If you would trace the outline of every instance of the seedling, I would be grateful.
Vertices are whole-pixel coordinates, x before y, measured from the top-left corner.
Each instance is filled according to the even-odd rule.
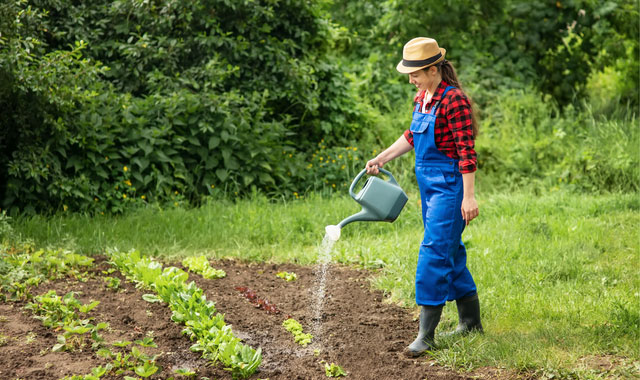
[[[115,277],[106,277],[102,279],[106,282],[105,283],[106,287],[114,291],[120,290],[119,289],[121,284],[121,280],[119,278]]]
[[[189,369],[177,369],[173,372],[177,375],[189,378],[192,378],[196,376],[196,372]]]
[[[325,373],[327,377],[334,377],[347,376],[347,373],[340,366],[333,363],[329,364],[325,363]]]
[[[153,341],[153,337],[151,336],[147,336],[141,340],[137,340],[133,343],[135,343],[143,347],[158,347],[156,343]]]
[[[37,336],[38,335],[33,332],[29,332],[26,337],[25,339],[25,343],[28,344],[30,344],[36,341]]]
[[[283,279],[288,282],[291,282],[297,280],[297,274],[296,274],[293,272],[287,272],[283,271],[277,273],[276,276]]]
[[[197,257],[189,257],[184,259],[182,263],[187,268],[191,271],[197,273],[201,275],[206,279],[217,279],[222,278],[226,276],[226,274],[223,270],[219,270],[211,267],[206,257],[204,256]]]
[[[306,347],[312,340],[313,336],[307,333],[303,333],[303,329],[301,324],[297,320],[290,318],[286,320],[282,324],[285,329],[293,334],[295,342],[300,344],[301,346]]]
[[[267,300],[258,296],[254,291],[247,287],[236,287],[235,289],[243,293],[244,296],[256,307],[260,309],[264,310],[269,314],[276,314],[281,313],[274,304]]]
[[[3,334],[0,333],[0,347],[4,346],[7,342],[8,341],[8,337]]]

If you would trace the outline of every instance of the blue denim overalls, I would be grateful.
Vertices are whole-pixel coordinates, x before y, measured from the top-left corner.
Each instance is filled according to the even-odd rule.
[[[434,136],[435,123],[439,102],[435,102],[428,114],[420,112],[418,103],[413,113],[413,118],[410,130],[413,134],[416,159],[415,170],[421,196],[424,237],[420,247],[416,276],[416,305],[440,306],[448,300],[452,301],[476,293],[476,286],[470,273],[466,266],[466,249],[460,238],[465,225],[461,212],[463,193],[462,175],[459,171],[458,160],[450,158],[438,150]],[[448,91],[455,87],[447,86],[442,96],[442,100]]]

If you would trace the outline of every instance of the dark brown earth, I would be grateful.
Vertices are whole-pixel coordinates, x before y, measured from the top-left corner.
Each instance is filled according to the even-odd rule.
[[[225,314],[225,321],[233,326],[234,333],[254,348],[262,347],[263,360],[259,371],[250,379],[327,379],[323,363],[336,363],[346,370],[350,379],[517,379],[523,376],[493,368],[483,368],[470,373],[461,373],[437,365],[428,357],[414,359],[406,358],[401,351],[413,340],[418,329],[410,311],[385,302],[381,292],[371,290],[369,280],[372,272],[331,265],[327,268],[325,298],[319,323],[314,323],[314,305],[318,288],[315,271],[319,268],[297,266],[292,264],[250,264],[231,261],[221,261],[211,263],[216,268],[226,270],[227,277],[209,281],[191,273],[190,278],[203,288],[208,299],[214,301],[218,310]],[[150,378],[165,379],[174,375],[173,370],[181,368],[196,370],[198,378],[231,379],[231,375],[219,365],[211,366],[188,348],[193,343],[181,335],[181,327],[170,320],[171,312],[164,304],[146,302],[140,298],[145,292],[137,289],[115,273],[109,275],[123,279],[119,293],[107,289],[101,276],[110,266],[100,257],[88,282],[60,281],[40,285],[32,294],[40,294],[54,288],[60,296],[72,290],[80,293],[77,297],[84,303],[94,300],[102,302],[89,314],[98,322],[109,322],[111,329],[103,334],[107,342],[139,339],[151,333],[159,348],[143,348],[147,354],[162,354],[156,363],[163,369]],[[105,364],[105,360],[97,357],[88,346],[81,351],[57,353],[50,352],[59,332],[45,327],[24,308],[25,303],[0,303],[0,339],[6,336],[6,343],[0,346],[0,379],[56,379],[75,374],[87,374],[92,367]],[[314,334],[313,343],[304,348],[294,342],[293,336],[282,327],[282,322],[289,316],[299,320],[305,331]],[[281,314],[273,315],[256,308],[237,290],[237,286],[248,286],[260,296],[276,305]],[[296,272],[298,280],[289,283],[274,275],[280,271]]]

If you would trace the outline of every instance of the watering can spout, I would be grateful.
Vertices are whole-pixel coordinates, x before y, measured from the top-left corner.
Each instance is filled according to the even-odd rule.
[[[342,228],[348,224],[353,222],[360,221],[374,221],[378,220],[378,217],[370,212],[364,209],[359,212],[348,217],[341,221],[338,225],[341,229]]]

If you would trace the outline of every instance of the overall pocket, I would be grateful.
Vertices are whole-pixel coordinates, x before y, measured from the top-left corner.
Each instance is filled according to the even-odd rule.
[[[430,125],[435,125],[435,115],[429,114],[425,114],[417,112],[414,112],[413,119],[409,130],[413,133],[425,133]]]

